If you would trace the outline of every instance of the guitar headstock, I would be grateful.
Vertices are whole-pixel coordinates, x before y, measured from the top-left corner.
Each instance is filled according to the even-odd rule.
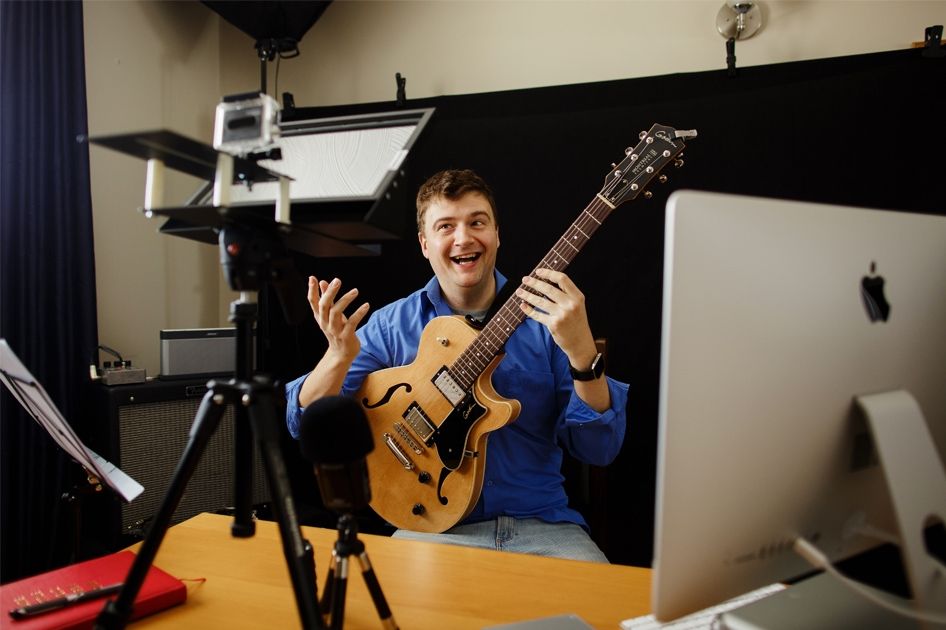
[[[633,199],[644,192],[645,187],[655,178],[666,178],[660,173],[668,164],[673,163],[677,166],[682,166],[683,162],[680,156],[685,146],[683,139],[697,136],[696,130],[678,130],[655,123],[648,131],[640,133],[640,141],[636,146],[625,151],[625,158],[618,164],[613,165],[605,180],[605,184],[598,195],[613,207]]]

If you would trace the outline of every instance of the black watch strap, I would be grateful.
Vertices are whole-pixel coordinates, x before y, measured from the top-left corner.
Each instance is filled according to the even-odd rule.
[[[594,358],[590,367],[586,370],[577,370],[574,366],[570,366],[570,370],[572,378],[577,381],[590,381],[595,380],[601,377],[604,371],[604,361],[602,353],[598,353]]]

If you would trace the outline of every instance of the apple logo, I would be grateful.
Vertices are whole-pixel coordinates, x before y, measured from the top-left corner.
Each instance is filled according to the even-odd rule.
[[[876,271],[876,264],[873,260],[870,265],[870,275],[863,277],[861,281],[860,293],[868,317],[872,323],[880,321],[887,322],[891,308],[884,294],[884,287],[885,281],[883,277],[879,275],[875,275]]]

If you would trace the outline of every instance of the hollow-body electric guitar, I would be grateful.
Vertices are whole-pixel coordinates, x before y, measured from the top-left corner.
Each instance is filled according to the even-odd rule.
[[[384,519],[397,527],[422,532],[443,532],[459,522],[473,509],[480,495],[484,475],[488,434],[515,420],[521,409],[518,401],[501,397],[491,385],[491,376],[502,357],[504,344],[526,317],[513,294],[484,326],[478,328],[460,316],[435,317],[423,329],[416,360],[408,365],[380,370],[369,375],[355,396],[364,408],[376,448],[367,456],[373,509]],[[608,174],[604,186],[537,266],[560,271],[565,269],[615,207],[644,193],[644,187],[655,178],[666,179],[660,172],[669,162],[681,167],[684,138],[696,136],[696,131],[680,131],[656,124],[640,136],[640,140]]]

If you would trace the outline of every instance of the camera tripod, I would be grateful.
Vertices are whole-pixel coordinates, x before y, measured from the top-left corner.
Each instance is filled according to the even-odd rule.
[[[234,378],[224,382],[212,380],[196,414],[187,443],[164,498],[116,599],[107,603],[95,621],[95,628],[124,628],[130,619],[135,601],[169,526],[170,521],[209,442],[229,406],[234,405],[234,464],[235,514],[230,534],[237,537],[251,537],[256,533],[251,514],[251,485],[254,435],[259,446],[271,495],[273,511],[277,521],[302,626],[306,629],[326,628],[319,613],[314,555],[311,544],[303,538],[297,519],[287,470],[281,452],[277,396],[282,396],[272,381],[262,376],[253,377],[253,325],[257,318],[257,304],[249,299],[249,290],[260,291],[262,285],[285,270],[279,240],[257,232],[227,225],[219,233],[221,257],[230,287],[240,292],[240,298],[231,303],[230,320],[236,324],[236,367]]]
[[[333,549],[332,560],[320,606],[329,628],[336,630],[343,628],[349,557],[355,554],[361,567],[363,577],[383,627],[392,630],[398,630],[398,626],[388,605],[379,582],[373,569],[363,542],[357,536],[357,522],[351,514],[340,515],[337,523],[338,537]]]

